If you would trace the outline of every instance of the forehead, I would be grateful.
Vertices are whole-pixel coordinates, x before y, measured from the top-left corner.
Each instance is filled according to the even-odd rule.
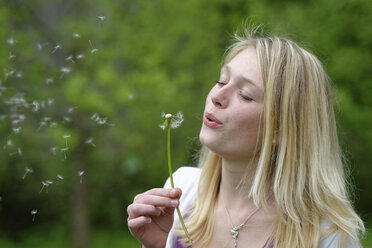
[[[246,80],[250,81],[258,87],[262,89],[263,86],[260,68],[257,55],[255,48],[251,46],[243,50],[236,55],[226,64],[221,68],[221,73],[228,73],[232,77],[242,78]]]

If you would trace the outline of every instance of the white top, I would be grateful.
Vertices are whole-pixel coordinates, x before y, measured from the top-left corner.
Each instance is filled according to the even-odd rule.
[[[196,200],[197,190],[201,170],[200,168],[192,167],[180,167],[177,171],[173,173],[175,187],[178,187],[182,189],[182,195],[180,199],[180,203],[179,207],[181,214],[185,213],[185,212],[192,204]],[[323,239],[319,243],[318,248],[338,248],[338,232],[334,232]],[[166,248],[177,248],[177,237],[172,227],[167,239]],[[346,248],[359,248],[358,244],[350,237],[349,237]],[[332,224],[331,222],[324,220],[321,225],[321,230],[324,231],[328,229]],[[171,186],[169,177],[164,186],[164,188],[170,188]],[[179,219],[177,214],[175,210],[174,217],[174,223],[178,223]]]

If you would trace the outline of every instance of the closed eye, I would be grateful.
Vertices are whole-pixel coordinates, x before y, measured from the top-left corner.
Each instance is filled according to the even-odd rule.
[[[245,95],[241,92],[239,94],[242,99],[246,101],[252,101],[254,100],[250,97]]]
[[[222,86],[226,85],[227,84],[219,81],[216,82],[217,85]]]

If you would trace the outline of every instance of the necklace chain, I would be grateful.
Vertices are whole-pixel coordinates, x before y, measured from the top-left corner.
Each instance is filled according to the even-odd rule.
[[[250,213],[244,221],[240,224],[236,226],[234,226],[233,222],[228,210],[227,209],[222,193],[220,193],[223,205],[224,208],[228,216],[229,221],[231,225],[231,232],[230,230],[233,239],[234,245],[235,248],[237,248],[237,239],[239,234],[239,230],[244,227],[250,218],[257,212],[261,209],[261,206],[257,207],[254,211]]]

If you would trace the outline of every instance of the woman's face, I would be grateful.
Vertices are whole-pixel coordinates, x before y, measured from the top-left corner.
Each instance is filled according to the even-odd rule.
[[[263,86],[260,69],[256,52],[254,47],[249,47],[238,54],[227,64],[222,67],[219,81],[211,90],[208,95],[206,101],[202,129],[201,127],[200,138],[201,143],[217,154],[226,159],[241,160],[250,159],[254,151],[259,136],[259,122],[263,107]]]

